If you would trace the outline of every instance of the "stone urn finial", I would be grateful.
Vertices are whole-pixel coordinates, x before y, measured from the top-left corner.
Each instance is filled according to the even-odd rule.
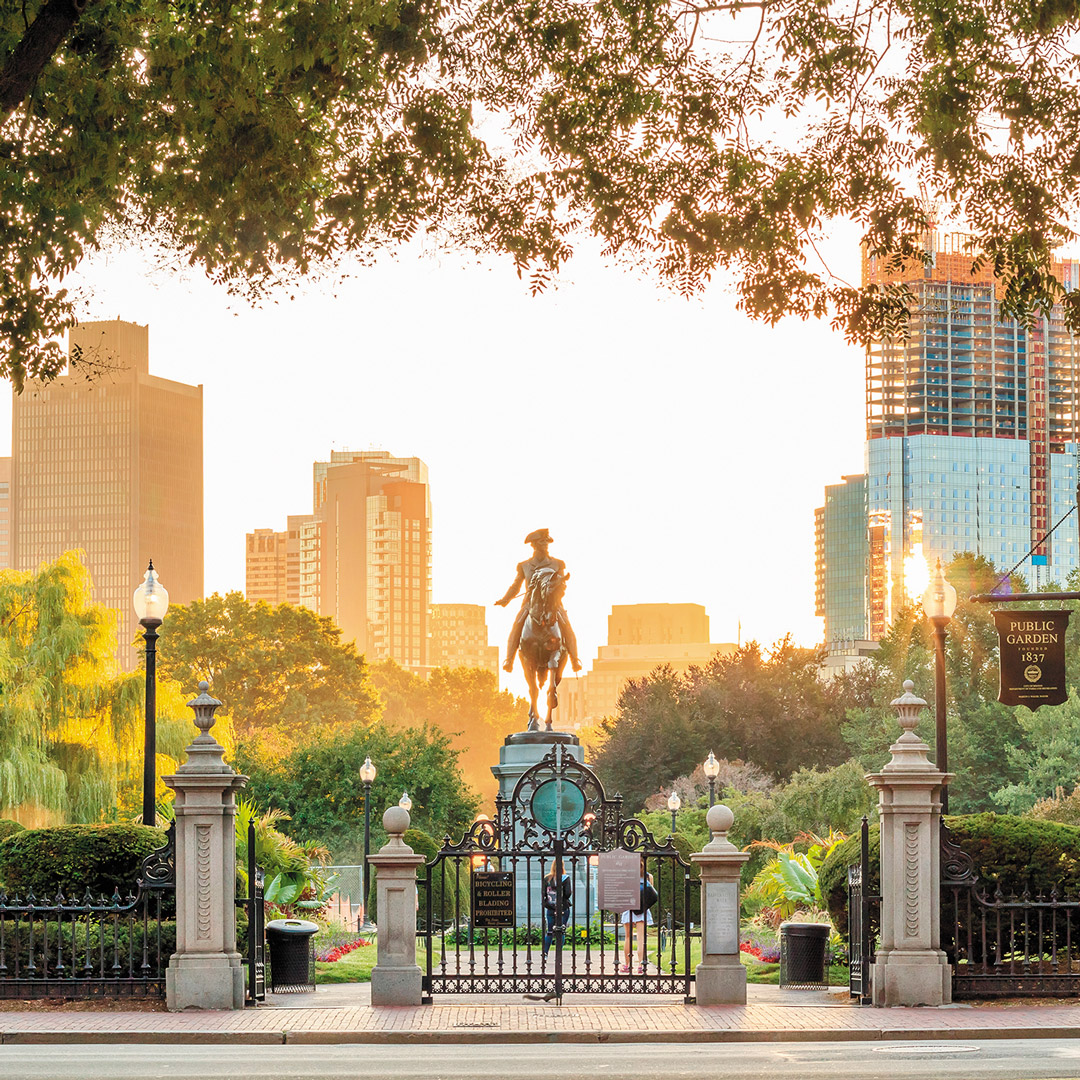
[[[403,841],[403,835],[409,829],[411,821],[409,812],[399,805],[390,806],[384,813],[381,821],[389,839],[378,854],[413,854],[413,849]]]
[[[884,771],[889,772],[909,770],[924,770],[932,767],[927,756],[930,748],[916,733],[915,729],[919,722],[921,710],[927,707],[927,702],[914,694],[914,682],[909,679],[903,682],[904,693],[890,703],[896,711],[899,723],[904,732],[890,748],[892,760],[884,766]]]
[[[224,760],[224,748],[210,733],[210,728],[215,724],[215,712],[223,703],[208,694],[209,684],[205,680],[198,683],[199,695],[186,704],[195,712],[194,723],[200,732],[186,749],[187,761],[178,769],[178,773],[192,772],[223,773],[230,773],[234,771]]]

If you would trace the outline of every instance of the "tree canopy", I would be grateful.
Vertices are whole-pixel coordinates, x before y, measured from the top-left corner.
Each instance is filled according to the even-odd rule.
[[[78,552],[69,552],[33,573],[7,570],[0,573],[0,816],[15,817],[29,825],[100,822],[136,813],[141,799],[144,691],[143,673],[117,673],[115,618],[111,612],[91,600],[91,580]],[[157,703],[157,777],[174,771],[196,731],[181,685],[163,676],[159,681]],[[222,743],[231,747],[231,730],[227,719],[213,730]],[[167,793],[158,779],[158,796]]]
[[[1080,326],[1080,293],[1066,294],[1049,267],[1053,248],[1072,237],[1080,172],[1080,61],[1068,44],[1080,25],[1078,0],[882,0],[825,4],[807,0],[412,0],[202,4],[177,0],[0,0],[0,371],[20,386],[25,375],[54,375],[65,358],[54,338],[76,315],[63,279],[99,244],[149,240],[235,289],[258,294],[276,280],[431,228],[509,256],[538,289],[569,258],[579,236],[597,236],[606,253],[642,261],[687,293],[721,270],[734,272],[742,309],[765,319],[830,315],[855,340],[901,324],[907,298],[892,287],[859,287],[834,276],[817,251],[837,218],[855,222],[870,252],[917,258],[931,214],[919,188],[947,201],[974,237],[971,260],[986,260],[1003,280],[1006,313],[1022,316],[1060,299],[1074,328]]]
[[[253,758],[280,756],[323,735],[369,726],[378,716],[378,702],[363,658],[352,643],[342,643],[340,629],[328,618],[301,607],[286,604],[248,603],[239,591],[171,607],[159,633],[159,671],[188,686],[205,678],[235,723],[241,756],[246,767]]]
[[[418,678],[390,660],[372,665],[372,680],[384,704],[384,722],[394,728],[405,728],[427,723],[436,725],[447,737],[457,756],[463,779],[477,793],[492,806],[498,786],[490,767],[498,761],[498,750],[507,735],[526,729],[529,703],[525,700],[500,689],[495,674],[476,668],[436,668],[426,680]]]

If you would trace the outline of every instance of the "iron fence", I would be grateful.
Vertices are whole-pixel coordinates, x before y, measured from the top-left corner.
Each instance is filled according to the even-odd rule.
[[[175,947],[175,826],[170,826],[165,844],[143,860],[135,895],[92,896],[88,891],[81,898],[60,893],[53,899],[39,899],[32,892],[24,897],[0,894],[0,998],[143,996],[165,995],[165,970]]]

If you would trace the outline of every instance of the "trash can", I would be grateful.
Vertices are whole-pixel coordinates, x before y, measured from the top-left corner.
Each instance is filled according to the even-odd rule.
[[[780,964],[779,987],[800,990],[823,990],[828,988],[827,969],[827,952],[831,928],[829,924],[787,923],[780,927]]]
[[[288,993],[311,992],[315,990],[314,936],[319,926],[313,921],[294,919],[278,919],[267,923],[265,929],[270,961],[270,989],[272,993]]]

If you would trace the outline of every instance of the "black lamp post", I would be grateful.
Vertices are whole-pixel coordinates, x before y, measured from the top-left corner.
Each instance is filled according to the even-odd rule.
[[[946,721],[947,706],[945,661],[946,629],[956,608],[957,598],[956,590],[945,578],[939,558],[936,567],[922,599],[924,612],[933,625],[935,652],[935,718],[936,766],[942,772],[948,772],[947,726]],[[943,786],[941,795],[942,813],[948,813],[948,786]]]
[[[151,559],[143,582],[134,592],[133,603],[138,619],[144,630],[145,652],[145,704],[142,820],[145,825],[156,825],[156,644],[159,630],[168,608],[168,591],[161,585]]]
[[[720,762],[715,758],[714,754],[711,750],[703,766],[703,770],[709,782],[709,807],[711,808],[715,803],[715,788],[716,782],[720,769]]]
[[[674,788],[667,801],[667,807],[671,813],[672,823],[672,833],[676,832],[676,818],[678,810],[681,808],[681,800]]]
[[[370,790],[378,772],[368,755],[359,771],[360,778],[364,787],[364,854],[363,877],[363,899],[364,921],[361,929],[369,929],[373,926],[368,915],[369,903],[370,877],[369,863],[370,847]]]

